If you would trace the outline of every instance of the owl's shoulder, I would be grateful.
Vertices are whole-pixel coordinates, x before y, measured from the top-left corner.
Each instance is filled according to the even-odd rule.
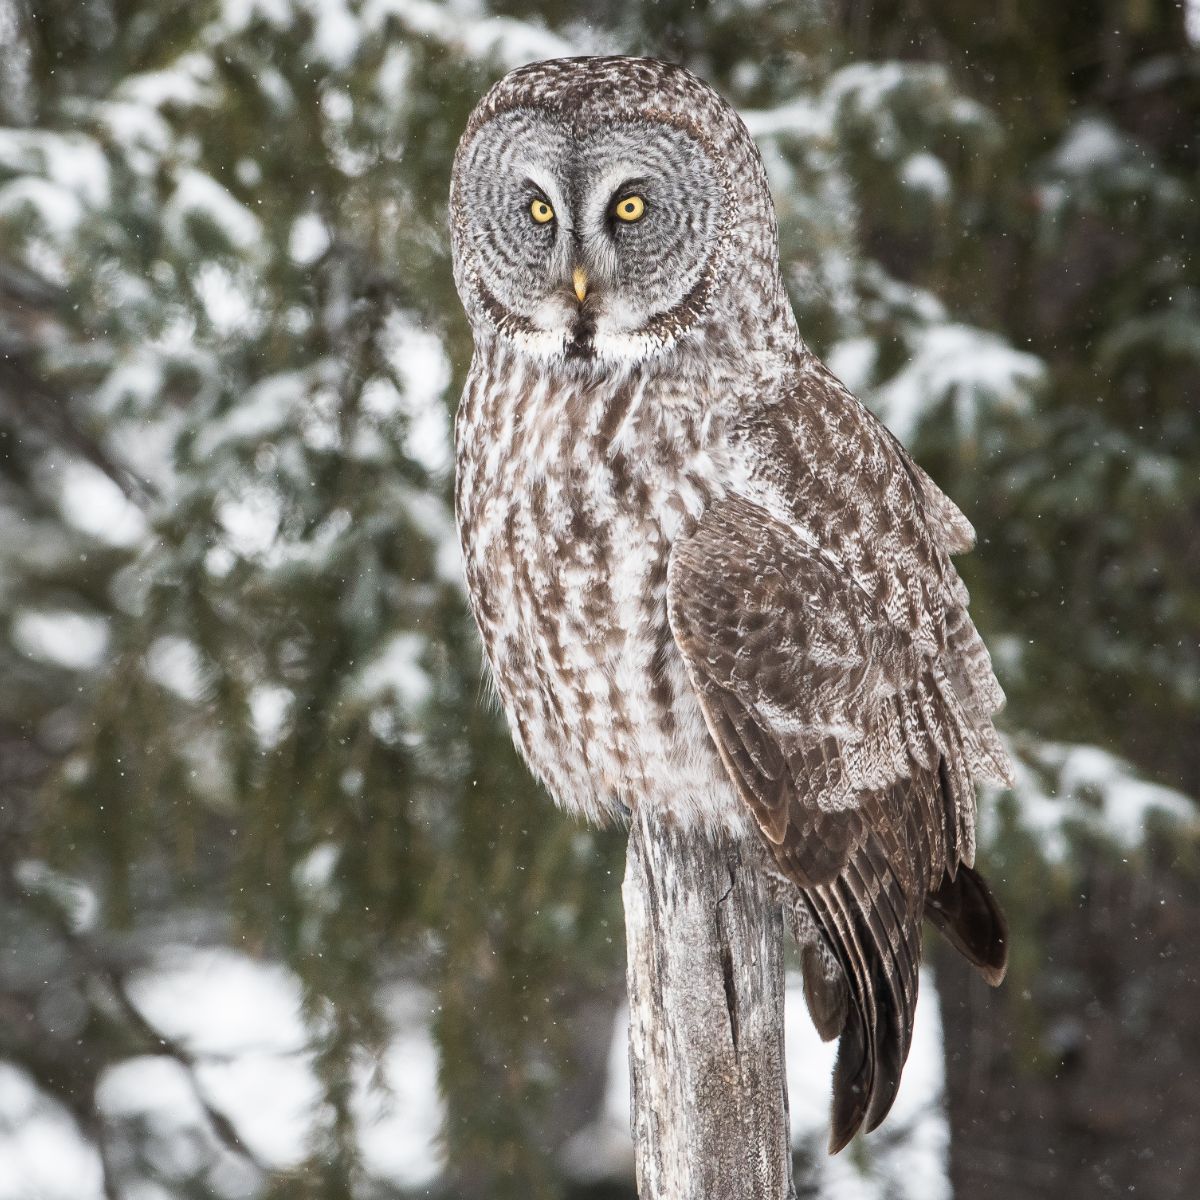
[[[911,456],[891,431],[812,353],[802,347],[771,384],[760,389],[744,411],[735,436],[740,439],[754,470],[777,496],[790,497],[793,509],[808,523],[815,515],[839,535],[860,538],[889,529],[918,541],[930,540],[945,554],[963,553],[974,545],[975,533],[968,519]]]

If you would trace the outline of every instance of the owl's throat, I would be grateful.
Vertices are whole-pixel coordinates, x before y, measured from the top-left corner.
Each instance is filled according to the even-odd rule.
[[[579,305],[577,314],[569,326],[568,337],[565,344],[565,356],[570,359],[591,358],[595,356],[594,339],[596,328],[596,314],[591,304],[585,301]]]

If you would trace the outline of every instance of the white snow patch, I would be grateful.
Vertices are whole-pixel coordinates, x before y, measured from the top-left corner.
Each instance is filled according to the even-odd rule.
[[[747,110],[741,114],[750,133],[756,139],[764,139],[788,135],[806,139],[826,139],[830,133],[829,115],[821,106],[806,98],[799,98],[768,110]]]
[[[913,337],[913,357],[908,364],[874,393],[879,414],[901,441],[910,441],[920,425],[948,400],[961,435],[968,440],[975,436],[983,413],[989,409],[1018,413],[1028,411],[1032,393],[1045,378],[1045,365],[1037,356],[1017,350],[996,334],[961,324],[944,324],[917,331]]]
[[[299,411],[304,404],[313,384],[310,371],[293,371],[269,376],[257,383],[223,416],[207,423],[197,438],[196,454],[201,460],[223,446],[259,442],[297,424]]]
[[[289,237],[288,252],[293,261],[301,265],[312,265],[325,253],[331,242],[330,232],[320,215],[314,212],[300,214],[293,224]]]
[[[231,949],[217,947],[202,949],[174,945],[160,952],[153,965],[133,976],[129,995],[150,1023],[197,1055],[230,1058],[248,1052],[283,1055],[300,1053],[307,1045],[301,1014],[301,986],[294,974],[280,964],[256,960]]]
[[[290,0],[222,0],[218,24],[222,32],[233,34],[243,34],[254,20],[261,19],[275,28],[282,30],[291,27],[292,9]]]
[[[254,297],[247,289],[236,273],[215,262],[205,261],[196,268],[193,284],[207,317],[215,332],[222,337],[236,334],[240,338],[248,339],[261,329],[264,318]]]
[[[397,634],[387,641],[373,660],[366,664],[358,673],[354,689],[362,697],[369,700],[394,698],[409,709],[417,708],[428,700],[432,692],[432,682],[419,660],[427,647],[427,640],[420,634],[408,632]]]
[[[918,152],[908,157],[904,162],[901,169],[901,182],[911,190],[922,193],[937,203],[946,203],[950,199],[952,188],[950,173],[941,159],[928,152]]]
[[[184,108],[210,106],[216,103],[218,94],[214,86],[215,68],[210,57],[200,52],[191,52],[180,57],[167,68],[130,75],[116,88],[114,94],[117,99],[152,111],[166,104]]]
[[[875,372],[878,356],[878,344],[875,339],[867,337],[849,337],[833,345],[826,356],[826,363],[835,376],[853,393],[858,394],[869,387]]]
[[[319,843],[293,867],[293,878],[299,888],[315,892],[321,892],[329,888],[341,853],[339,845],[331,840]]]
[[[75,527],[116,547],[132,547],[143,539],[147,530],[147,522],[143,513],[104,472],[89,463],[71,459],[61,465],[57,473],[60,483],[59,503],[66,520]]]
[[[251,487],[234,497],[221,498],[216,505],[217,516],[225,532],[227,547],[242,558],[254,558],[264,554],[274,546],[278,535],[282,512],[280,499],[276,493],[265,487]]]
[[[96,407],[102,414],[110,416],[123,407],[129,407],[137,411],[144,411],[159,397],[163,382],[162,362],[152,350],[140,349],[117,361],[94,394]]]
[[[1064,174],[1081,174],[1116,166],[1128,156],[1131,143],[1108,121],[1099,117],[1089,116],[1078,121],[1067,131],[1052,157],[1053,164]]]
[[[1080,827],[1127,850],[1134,850],[1142,843],[1148,822],[1157,817],[1194,829],[1200,819],[1196,804],[1181,792],[1139,778],[1133,765],[1094,745],[1045,742],[1008,744],[1017,776],[1012,792],[1017,805],[1017,822],[1034,836],[1043,854],[1049,862],[1062,862],[1070,851],[1069,827]],[[981,806],[981,832],[983,840],[993,840],[997,832],[994,801]],[[1000,789],[988,787],[993,797]]]
[[[26,173],[43,177],[61,190],[74,196],[80,205],[90,208],[101,208],[110,201],[110,173],[107,157],[93,138],[79,133],[57,133],[39,130],[0,129],[0,166],[14,173]]]
[[[99,902],[93,889],[85,883],[50,866],[41,860],[25,859],[17,863],[14,872],[17,881],[27,892],[49,898],[63,915],[74,932],[81,933],[94,928],[99,910]]]
[[[181,168],[178,173],[175,189],[164,210],[164,226],[176,241],[186,245],[190,240],[187,230],[189,221],[200,219],[217,229],[233,249],[246,251],[261,244],[263,237],[261,222],[252,212],[211,176],[192,168]]]
[[[45,233],[58,240],[66,239],[75,231],[83,217],[84,209],[80,199],[68,190],[42,179],[26,176],[14,180],[0,188],[0,219],[21,220],[32,218]]]
[[[22,610],[15,615],[12,624],[12,640],[17,649],[27,656],[73,670],[83,670],[95,667],[101,662],[108,648],[109,631],[107,618],[68,610]]]
[[[367,1171],[404,1188],[417,1188],[431,1183],[443,1169],[443,1158],[438,1145],[445,1112],[438,1088],[438,1053],[430,1028],[430,998],[423,990],[403,985],[394,991],[389,1003],[391,1022],[396,1032],[379,1066],[383,1090],[374,1085],[368,1067],[356,1074],[355,1114],[359,1127],[359,1144]]]
[[[0,1061],[0,1200],[103,1200],[102,1168],[98,1154],[63,1107],[40,1090],[24,1070]]]
[[[178,636],[163,636],[155,640],[150,646],[146,654],[147,671],[154,680],[167,690],[183,699],[194,702],[200,699],[204,692],[204,671],[199,651],[192,641]]]
[[[130,990],[135,1002],[152,1024],[190,1050],[197,1058],[196,1076],[206,1098],[225,1115],[269,1168],[282,1169],[297,1165],[311,1146],[320,1113],[320,1089],[301,1011],[301,988],[294,975],[279,964],[255,960],[232,950],[174,946],[162,951],[154,965],[137,975]],[[393,1035],[381,1060],[356,1065],[351,1106],[357,1122],[364,1166],[374,1175],[406,1188],[428,1185],[443,1168],[437,1140],[445,1112],[437,1088],[437,1053],[430,1029],[431,1000],[426,992],[406,984],[394,987],[381,998]],[[162,1140],[159,1150],[169,1157],[187,1152],[187,1140],[209,1142],[191,1087],[178,1065],[155,1058],[134,1058],[107,1072],[100,1088],[100,1104],[109,1115],[144,1116]],[[311,872],[319,875],[332,865],[326,847],[321,847]]]
[[[113,100],[89,103],[88,113],[124,152],[125,163],[138,175],[146,177],[154,173],[170,150],[173,134],[169,122],[154,109],[132,100]]]
[[[248,699],[253,730],[261,748],[267,750],[274,748],[280,741],[285,731],[288,714],[295,696],[288,688],[277,685],[258,685],[250,691]]]
[[[443,397],[451,379],[450,362],[440,338],[406,314],[397,312],[388,317],[385,329],[386,356],[401,385],[401,410],[407,419],[405,446],[407,455],[433,475],[448,471],[452,459],[452,438],[449,414]]]
[[[378,35],[389,17],[394,17],[412,34],[433,40],[454,49],[474,60],[495,60],[502,66],[509,69],[534,61],[602,51],[599,42],[582,45],[570,42],[531,22],[505,17],[483,15],[475,3],[439,3],[434,0],[366,0],[362,10],[362,24],[365,35]]]
[[[837,1200],[879,1200],[895,1197],[905,1200],[948,1200],[951,1194],[948,1172],[949,1129],[942,1103],[944,1084],[943,1038],[938,997],[931,971],[923,969],[912,1044],[896,1100],[883,1128],[860,1142],[866,1165],[847,1152],[833,1158],[824,1153],[828,1138],[832,1075],[838,1043],[822,1043],[809,1017],[799,974],[789,974],[786,1004],[786,1045],[789,1101],[793,1146],[811,1149],[819,1195]]]

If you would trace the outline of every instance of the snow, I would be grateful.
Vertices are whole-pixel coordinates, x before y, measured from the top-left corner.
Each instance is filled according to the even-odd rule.
[[[74,933],[83,933],[94,928],[99,912],[99,900],[91,887],[39,860],[25,859],[17,863],[14,872],[17,881],[26,892],[48,898],[63,916]]]
[[[826,356],[826,364],[836,377],[852,392],[859,395],[869,387],[875,372],[878,355],[878,345],[875,339],[867,337],[853,337],[844,339],[832,346]]]
[[[275,545],[282,516],[280,501],[276,493],[265,487],[249,487],[238,495],[220,498],[216,506],[217,517],[225,533],[226,547],[238,556],[249,559],[260,558]]]
[[[1081,174],[1116,166],[1129,155],[1130,143],[1109,121],[1096,117],[1085,117],[1077,122],[1068,130],[1052,157],[1052,161],[1059,171],[1065,174]]]
[[[314,29],[310,45],[315,57],[337,70],[346,68],[354,58],[360,43],[360,28],[358,16],[349,10],[345,0],[308,0],[306,5],[314,22]]]
[[[284,372],[268,376],[257,383],[222,416],[205,424],[196,442],[196,457],[202,460],[226,445],[252,443],[268,438],[291,426],[312,385],[313,367],[305,371]]]
[[[12,623],[12,640],[17,649],[29,657],[72,670],[84,670],[97,666],[103,659],[108,648],[109,636],[108,621],[103,617],[70,610],[36,610],[24,609],[15,614]]]
[[[81,1132],[64,1107],[48,1097],[21,1068],[0,1061],[0,1200],[101,1200],[103,1193],[102,1169],[98,1153]]]
[[[72,234],[82,220],[84,208],[79,198],[69,191],[44,180],[25,175],[0,187],[0,219],[15,220],[33,219],[45,233],[61,240]]]
[[[266,751],[275,747],[282,738],[286,728],[288,714],[295,697],[291,690],[283,686],[263,684],[252,688],[248,697],[252,727],[260,748]]]
[[[785,104],[766,110],[744,110],[741,114],[750,134],[756,139],[766,139],[786,135],[797,136],[803,139],[816,139],[829,137],[830,132],[829,113],[808,98],[799,98]]]
[[[838,1043],[822,1043],[809,1017],[800,976],[789,973],[786,1003],[786,1056],[793,1146],[811,1151],[819,1195],[835,1200],[948,1200],[951,1194],[948,1173],[949,1130],[943,1108],[944,1068],[940,1008],[932,973],[927,968],[921,972],[920,996],[916,1011],[912,1046],[894,1105],[883,1128],[860,1143],[866,1160],[865,1165],[849,1152],[830,1158],[826,1153],[832,1075]]]
[[[112,479],[97,467],[78,459],[72,459],[59,464],[56,473],[60,486],[59,504],[65,518],[74,527],[116,547],[133,547],[143,539],[147,530],[147,521],[140,508],[127,497]]]
[[[43,177],[57,189],[73,196],[83,208],[99,208],[108,204],[110,197],[110,174],[108,162],[103,152],[93,139],[81,133],[57,133],[45,130],[0,129],[0,167],[16,174],[27,173]]]
[[[293,261],[301,265],[312,265],[325,253],[331,242],[329,230],[320,215],[314,212],[309,212],[300,215],[293,224],[289,237],[288,252]]]
[[[301,986],[293,974],[280,964],[255,960],[232,949],[171,946],[159,952],[152,967],[135,975],[130,986],[130,996],[151,1024],[195,1054],[204,1056],[233,1057],[246,1052],[282,1055],[299,1053],[307,1046],[301,1016]]]
[[[399,382],[401,410],[407,419],[405,447],[407,455],[431,474],[442,474],[449,470],[453,455],[451,425],[444,397],[451,381],[451,366],[441,339],[433,332],[420,326],[416,318],[406,313],[396,312],[389,317],[385,328],[384,341],[388,362]]]
[[[904,162],[901,169],[901,180],[910,190],[924,194],[931,200],[940,204],[948,202],[951,198],[952,186],[950,174],[944,163],[932,153],[922,151],[909,156]]]
[[[189,222],[200,219],[221,233],[230,247],[245,253],[257,247],[263,242],[262,225],[258,218],[225,188],[210,176],[195,169],[185,167],[178,170],[174,192],[166,205],[163,218],[164,227],[175,239],[186,246],[191,241],[188,229]]]
[[[388,1004],[392,1026],[397,1031],[379,1066],[383,1087],[372,1086],[367,1063],[356,1075],[354,1108],[359,1130],[359,1144],[366,1170],[401,1187],[416,1188],[431,1183],[444,1165],[438,1141],[446,1112],[438,1090],[438,1053],[430,1028],[430,1001],[425,991],[409,986],[393,988]]]
[[[113,99],[96,103],[90,110],[90,115],[124,152],[124,161],[135,174],[145,177],[151,176],[158,168],[162,159],[169,153],[172,140],[171,126],[161,114],[143,104],[127,100]]]
[[[317,845],[297,863],[292,872],[294,880],[298,888],[314,893],[321,893],[330,887],[341,851],[337,843],[332,841],[324,841]]]
[[[395,698],[410,711],[428,701],[432,691],[432,683],[420,661],[429,644],[423,635],[412,633],[398,633],[386,642],[376,656],[359,671],[354,689],[365,699]]]
[[[542,59],[602,52],[600,45],[577,45],[531,22],[498,16],[483,16],[476,5],[467,3],[438,3],[433,0],[366,0],[361,17],[364,33],[378,36],[389,17],[397,20],[412,34],[434,40],[475,60],[494,60],[506,70]]]
[[[204,694],[204,674],[200,654],[193,641],[177,636],[164,636],[156,639],[147,650],[146,661],[148,674],[164,688],[183,699],[195,702]]]
[[[321,1096],[307,1031],[302,1020],[300,982],[282,965],[258,961],[230,949],[197,949],[177,945],[162,952],[154,965],[136,978],[130,993],[150,1022],[198,1056],[197,1078],[207,1100],[230,1118],[251,1149],[271,1168],[282,1169],[301,1163],[313,1140]],[[358,1125],[364,1166],[374,1175],[402,1187],[420,1187],[437,1177],[443,1163],[437,1141],[445,1112],[437,1090],[437,1053],[430,1030],[430,1000],[424,991],[408,984],[388,988],[382,998],[392,1037],[379,1063],[365,1060],[356,1066],[351,1104]],[[101,1105],[109,1115],[143,1113],[172,1146],[183,1141],[177,1131],[203,1125],[194,1096],[179,1065],[154,1058],[133,1058],[106,1073],[100,1091]],[[314,877],[333,866],[326,848],[318,847],[320,861],[310,862]]]
[[[279,29],[285,29],[291,26],[292,6],[289,0],[221,0],[220,14],[218,18],[218,27],[222,34],[243,34],[257,18]]]
[[[1041,385],[1046,373],[1044,363],[1035,355],[1016,350],[998,335],[966,325],[949,323],[918,330],[913,334],[912,360],[873,394],[878,413],[902,442],[912,440],[921,424],[948,400],[962,440],[974,438],[983,411],[988,408],[1014,413],[1028,412],[1032,392]]]
[[[238,274],[215,262],[207,261],[198,266],[193,277],[194,289],[216,334],[221,337],[233,335],[251,337],[262,327],[263,315],[254,298]]]
[[[115,90],[114,95],[117,100],[152,110],[167,104],[182,108],[210,106],[217,100],[214,64],[208,55],[198,52],[191,52],[178,58],[170,66],[157,70],[129,75]]]
[[[94,394],[94,401],[99,412],[107,416],[123,407],[129,407],[139,410],[148,408],[159,394],[163,383],[162,364],[158,355],[146,349],[140,349],[116,361]]]
[[[1070,830],[1078,827],[1131,852],[1142,843],[1149,822],[1158,819],[1194,829],[1200,817],[1193,802],[1181,792],[1141,779],[1129,763],[1098,747],[1081,744],[1022,741],[1009,746],[1016,770],[1016,781],[1012,790],[1019,824],[1034,836],[1048,862],[1064,862],[1070,850]],[[982,839],[991,840],[997,835],[994,795],[997,789],[989,788],[994,800],[981,806]]]
[[[196,1057],[194,1082],[183,1065],[168,1055],[135,1055],[103,1071],[96,1093],[99,1109],[114,1130],[122,1122],[143,1123],[148,1133],[147,1160],[170,1181],[204,1170],[217,1195],[256,1196],[261,1180],[222,1148],[211,1133],[197,1094],[229,1119],[252,1152],[272,1171],[296,1167],[307,1158],[322,1113],[313,1053],[302,1017],[300,983],[287,968],[228,949],[174,945],[162,949],[153,963],[132,978],[129,995],[149,1022]],[[445,1111],[437,1089],[437,1053],[430,1029],[431,1000],[424,990],[404,984],[387,987],[381,1001],[393,1036],[379,1062],[364,1060],[354,1068],[351,1104],[358,1128],[363,1167],[375,1178],[401,1188],[425,1187],[441,1172],[443,1159],[438,1140]],[[0,1061],[0,1200],[101,1200],[102,1180],[98,1154],[64,1111],[15,1066]],[[144,1178],[129,1186],[129,1196],[171,1195]]]

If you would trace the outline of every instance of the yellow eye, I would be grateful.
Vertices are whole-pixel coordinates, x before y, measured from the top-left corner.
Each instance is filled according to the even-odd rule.
[[[646,206],[643,198],[637,195],[631,195],[623,198],[618,201],[615,207],[616,216],[623,221],[631,223],[639,220],[644,214]]]
[[[535,222],[541,224],[545,224],[554,218],[554,210],[547,202],[539,198],[532,200],[530,208],[531,215]]]

